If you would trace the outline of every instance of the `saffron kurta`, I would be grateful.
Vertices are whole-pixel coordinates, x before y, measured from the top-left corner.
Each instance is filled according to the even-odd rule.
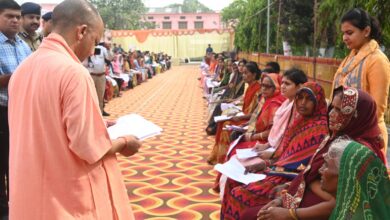
[[[24,61],[15,72],[9,84],[10,162],[10,219],[17,220],[52,220],[85,219],[134,219],[126,191],[115,156],[104,156],[112,146],[102,117],[100,112],[95,88],[91,77],[62,37],[56,34],[51,34],[43,42],[38,50]]]
[[[387,108],[390,82],[390,63],[387,57],[380,49],[378,44],[374,39],[363,45],[359,51],[353,49],[351,52],[342,62],[335,75],[333,83],[333,88],[337,88],[342,85],[363,90],[371,95],[375,101],[377,106],[377,110],[378,124],[381,129],[385,143],[384,153],[386,156],[386,152],[388,140],[387,128],[384,119],[384,115]]]

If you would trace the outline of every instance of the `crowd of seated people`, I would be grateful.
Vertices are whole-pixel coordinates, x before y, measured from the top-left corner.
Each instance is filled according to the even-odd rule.
[[[95,54],[89,57],[88,60],[84,61],[84,66],[88,68],[94,80],[98,95],[100,107],[104,116],[110,115],[104,111],[104,104],[116,97],[120,97],[122,91],[134,88],[136,86],[141,84],[159,73],[165,72],[171,68],[171,57],[163,53],[155,53],[147,51],[142,52],[138,50],[125,52],[121,45],[117,47],[115,42],[112,47],[110,43],[100,43],[95,49]],[[102,80],[105,81],[104,88],[98,88]],[[105,70],[99,70],[101,71],[96,70],[99,65]],[[103,79],[99,80],[102,76]]]
[[[227,60],[220,54],[212,54],[205,57],[201,67],[201,75],[200,79],[204,94],[209,106],[209,117],[206,131],[207,135],[215,135],[215,142],[207,161],[210,165],[225,164],[232,160],[237,160],[245,169],[245,173],[266,174],[264,179],[245,184],[219,172],[217,174],[213,190],[221,194],[221,219],[386,219],[390,217],[390,182],[386,167],[386,160],[383,150],[385,143],[378,121],[376,103],[368,92],[348,86],[340,86],[334,89],[330,105],[327,104],[324,90],[319,83],[309,82],[305,72],[294,67],[281,74],[279,64],[275,62],[267,63],[261,71],[256,62]],[[256,155],[248,158],[239,158],[236,151],[249,148]]]
[[[117,48],[115,44],[112,50],[114,56],[112,61],[107,60],[107,73],[106,77],[108,82],[108,87],[114,87],[115,93],[111,95],[106,94],[105,98],[108,102],[114,96],[120,96],[120,91],[124,89],[130,89],[150,79],[154,76],[159,73],[163,73],[171,68],[171,58],[167,54],[161,53],[155,53],[147,51],[130,51],[125,53],[120,44]],[[117,83],[113,82],[114,79]]]

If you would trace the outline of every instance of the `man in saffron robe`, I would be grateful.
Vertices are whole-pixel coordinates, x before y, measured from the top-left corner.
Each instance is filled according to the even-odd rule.
[[[141,144],[134,136],[123,137],[110,141],[99,107],[97,95],[91,76],[80,62],[93,53],[94,46],[100,41],[103,33],[103,21],[92,4],[84,0],[65,0],[53,10],[53,32],[42,43],[36,52],[25,60],[14,73],[9,85],[10,167],[10,219],[19,220],[27,219],[32,220],[101,219],[107,220],[116,219],[134,219],[116,157],[117,152],[129,157],[137,152]]]

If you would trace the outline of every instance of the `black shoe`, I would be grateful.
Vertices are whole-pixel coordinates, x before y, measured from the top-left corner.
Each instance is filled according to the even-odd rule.
[[[102,115],[105,116],[110,116],[110,114],[104,111],[103,111]]]

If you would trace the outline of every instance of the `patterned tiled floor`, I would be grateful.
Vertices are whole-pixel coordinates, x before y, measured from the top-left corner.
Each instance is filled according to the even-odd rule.
[[[206,136],[204,131],[206,118],[206,104],[201,95],[198,78],[199,72],[197,66],[176,66],[171,70],[157,76],[145,83],[126,92],[119,98],[112,100],[105,108],[111,115],[112,120],[127,113],[136,113],[155,123],[164,129],[162,135],[145,141],[141,150],[138,154],[129,158],[119,158],[130,201],[134,210],[136,219],[183,219],[187,220],[198,219],[219,219],[220,202],[218,196],[211,191],[215,173],[206,162],[206,158],[213,144],[213,138]]]

